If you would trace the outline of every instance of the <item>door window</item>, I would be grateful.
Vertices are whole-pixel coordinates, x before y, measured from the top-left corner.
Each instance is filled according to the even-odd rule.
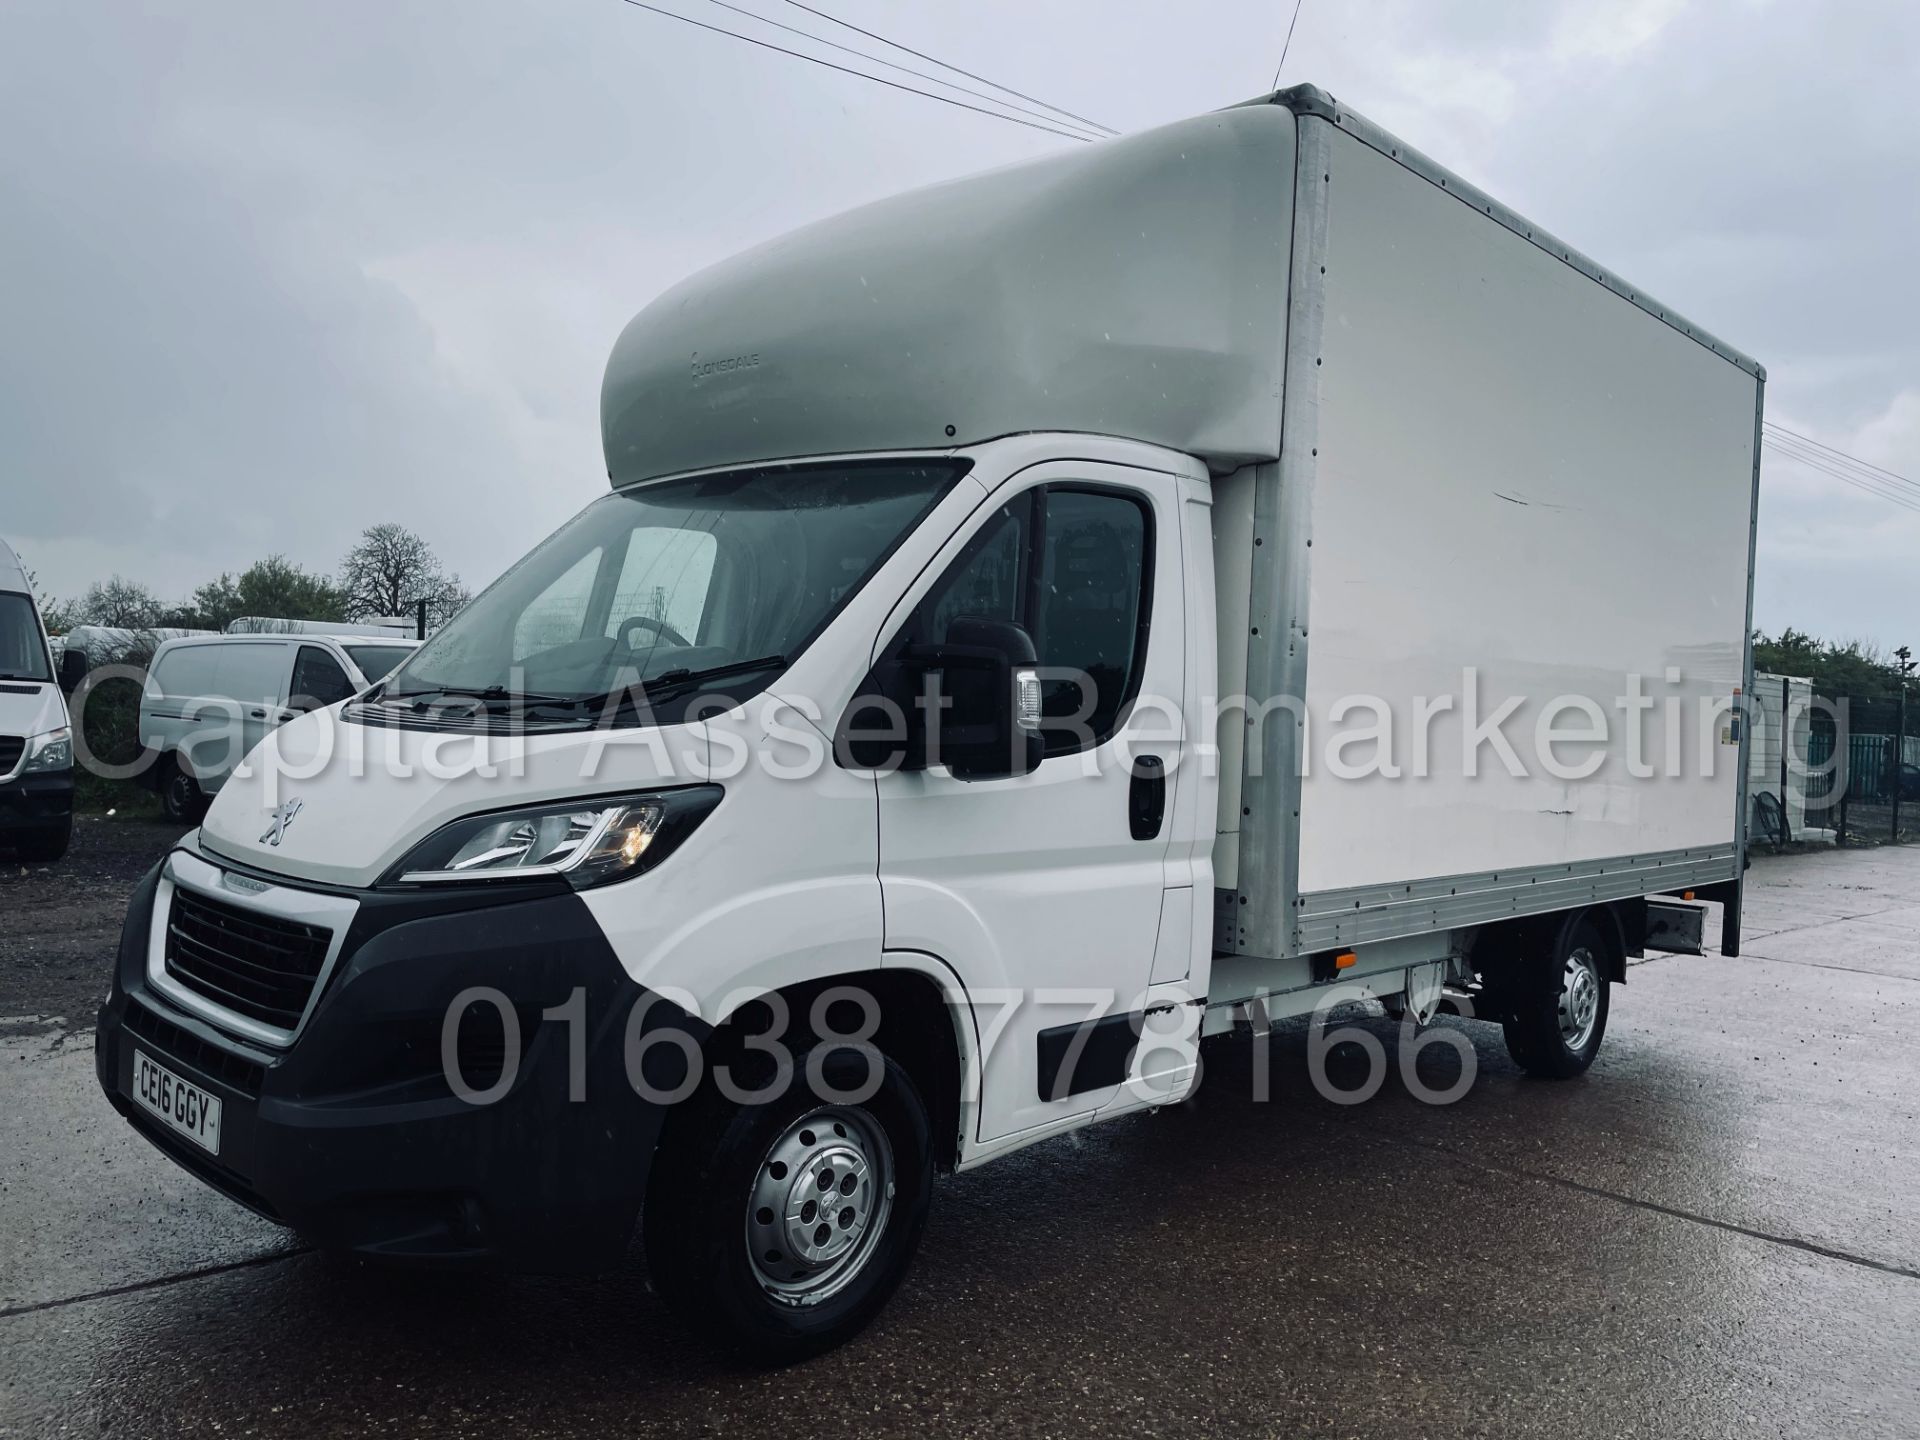
[[[248,705],[279,705],[284,697],[288,675],[289,648],[280,643],[238,643],[210,646],[217,656],[213,694]]]
[[[1046,755],[1070,754],[1110,739],[1137,693],[1144,660],[1151,593],[1152,525],[1146,498],[1130,491],[1055,485],[1026,492],[998,510],[920,604],[901,635],[905,643],[943,643],[954,619],[964,616],[1013,621],[1029,631],[1043,673],[1042,704]]]
[[[953,620],[968,616],[1023,624],[1030,567],[1031,491],[997,510],[933,589],[921,602],[911,623],[912,643],[945,643]]]
[[[176,697],[197,697],[217,694],[218,653],[223,647],[216,644],[181,646],[166,652],[155,668],[155,683],[163,694]]]
[[[350,697],[356,689],[337,660],[327,651],[317,646],[301,645],[294,664],[289,703],[290,708],[306,710],[322,708]]]

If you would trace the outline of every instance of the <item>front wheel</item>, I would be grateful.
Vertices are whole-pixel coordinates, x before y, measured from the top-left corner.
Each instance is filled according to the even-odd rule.
[[[784,1364],[830,1348],[853,1336],[876,1316],[903,1279],[918,1246],[928,1214],[933,1172],[930,1126],[923,1102],[903,1069],[878,1053],[837,1046],[818,1056],[823,1095],[807,1083],[808,1055],[796,1056],[793,1081],[782,1095],[763,1103],[736,1104],[708,1091],[675,1116],[656,1156],[643,1219],[645,1250],[654,1286],[667,1303],[698,1328],[765,1361]],[[834,1099],[870,1088],[877,1064],[878,1089],[857,1104]]]
[[[1585,918],[1568,929],[1553,948],[1523,960],[1508,997],[1504,1031],[1510,1055],[1527,1073],[1546,1078],[1571,1078],[1587,1071],[1597,1054],[1605,1032],[1609,1007],[1609,985],[1606,977],[1604,942],[1595,923]]]

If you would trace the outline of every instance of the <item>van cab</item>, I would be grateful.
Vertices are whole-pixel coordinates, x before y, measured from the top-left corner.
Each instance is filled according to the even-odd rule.
[[[290,634],[234,634],[172,639],[160,644],[150,665],[139,712],[139,739],[152,761],[143,779],[159,794],[168,817],[182,823],[194,823],[243,758],[270,732],[293,718],[347,699],[388,675],[418,644],[383,634]]]
[[[40,613],[24,570],[11,548],[0,540],[0,849],[12,848],[24,859],[50,861],[62,857],[70,842],[73,806],[73,750],[69,718],[62,692],[56,684],[51,651]]]

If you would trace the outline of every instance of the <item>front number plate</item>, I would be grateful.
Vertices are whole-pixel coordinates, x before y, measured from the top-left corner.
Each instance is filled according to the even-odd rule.
[[[185,1081],[136,1049],[133,1056],[133,1092],[135,1100],[145,1109],[214,1155],[219,1154],[222,1100]]]

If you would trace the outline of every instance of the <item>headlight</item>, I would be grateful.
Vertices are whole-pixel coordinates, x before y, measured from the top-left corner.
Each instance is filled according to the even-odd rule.
[[[461,882],[559,875],[578,890],[637,875],[659,863],[710,813],[723,794],[721,787],[709,785],[626,797],[561,802],[472,816],[447,824],[413,849],[389,875],[389,880],[404,884]]]
[[[66,726],[29,738],[23,773],[54,771],[71,768],[73,760],[71,730]]]

